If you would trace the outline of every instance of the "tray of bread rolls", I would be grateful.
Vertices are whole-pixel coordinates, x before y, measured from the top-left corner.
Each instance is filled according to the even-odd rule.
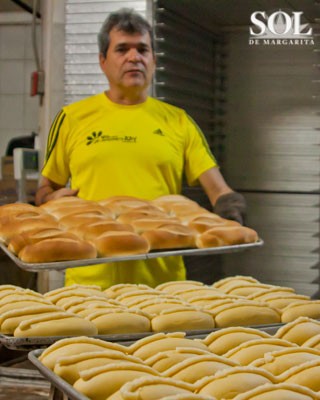
[[[43,350],[33,350],[28,355],[30,360],[55,388],[73,400],[128,399],[208,399],[224,399],[232,397],[239,400],[256,399],[319,399],[320,383],[319,379],[320,367],[320,321],[306,317],[300,317],[269,333],[259,329],[238,326],[222,328],[200,337],[189,337],[183,332],[157,333],[124,345],[83,336],[79,337],[63,339]]]
[[[189,336],[198,336],[224,328],[235,326],[247,326],[262,330],[271,331],[300,317],[320,319],[320,300],[313,300],[308,296],[297,293],[293,288],[265,284],[252,277],[246,276],[233,276],[219,280],[210,286],[200,282],[191,280],[166,282],[153,288],[143,284],[118,284],[104,290],[95,285],[74,285],[55,289],[43,294],[12,285],[0,285],[0,342],[7,347],[25,349],[44,347],[55,342],[63,337],[88,336],[114,342],[123,342],[135,340],[160,332],[183,331]]]
[[[99,201],[89,201],[76,197],[66,197],[50,201],[38,207],[23,203],[14,203],[0,206],[0,248],[21,268],[29,271],[50,270],[62,270],[68,268],[120,261],[144,260],[161,257],[218,254],[246,250],[263,244],[256,231],[237,222],[223,218],[207,210],[194,201],[179,195],[166,195],[153,200],[145,200],[127,196],[115,196]]]

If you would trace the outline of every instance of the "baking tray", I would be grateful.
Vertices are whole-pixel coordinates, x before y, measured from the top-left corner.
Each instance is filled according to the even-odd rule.
[[[261,239],[254,243],[226,246],[216,247],[201,249],[178,249],[166,251],[154,251],[139,255],[115,257],[109,257],[89,259],[44,263],[25,263],[23,262],[11,252],[8,249],[4,244],[0,244],[0,248],[22,269],[29,271],[37,272],[43,270],[62,270],[70,268],[93,265],[104,263],[125,261],[142,260],[146,260],[156,258],[174,256],[193,256],[210,255],[228,253],[243,251],[249,249],[262,246],[265,242]]]
[[[57,391],[67,396],[68,399],[73,400],[90,400],[86,396],[74,389],[74,387],[61,378],[48,368],[43,365],[38,358],[45,349],[37,349],[29,352],[28,357],[30,361],[39,371],[51,384]],[[251,326],[254,328],[265,331],[272,335],[274,334],[278,328],[285,324],[272,324],[270,325],[265,325]],[[220,330],[218,328],[205,331],[193,331],[194,335],[189,336],[187,331],[187,336],[194,338],[203,338],[213,331]],[[132,341],[127,342],[127,345],[133,344],[135,340],[130,340]],[[56,396],[59,398],[61,396]]]
[[[59,340],[71,336],[59,336],[37,337],[18,338],[8,335],[0,334],[0,343],[9,349],[16,350],[29,351],[34,349],[45,348]],[[128,345],[144,337],[156,334],[156,332],[145,332],[147,333],[102,335],[96,335],[92,337],[107,341],[120,343],[124,345]],[[185,331],[187,337],[198,338],[203,338],[210,333],[222,329],[220,328],[212,328],[214,329]],[[249,327],[265,331],[272,335],[282,326],[285,324],[279,323],[277,324],[261,325],[251,326]]]

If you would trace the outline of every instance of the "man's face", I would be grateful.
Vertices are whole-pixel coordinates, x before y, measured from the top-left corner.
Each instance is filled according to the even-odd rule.
[[[138,33],[130,34],[113,28],[109,34],[110,42],[108,50],[105,57],[100,54],[100,64],[101,68],[109,80],[111,91],[114,87],[123,91],[134,88],[141,88],[141,92],[149,86],[151,82],[155,67],[155,59],[152,50],[150,36],[148,32],[142,34]]]

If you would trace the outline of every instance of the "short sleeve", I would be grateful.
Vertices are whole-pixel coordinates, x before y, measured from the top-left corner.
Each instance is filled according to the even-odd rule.
[[[42,175],[56,183],[62,185],[66,185],[70,177],[69,160],[67,149],[68,148],[67,143],[68,134],[70,129],[70,124],[68,117],[63,108],[55,118],[51,126],[48,137],[44,165],[42,171]]]
[[[193,186],[198,184],[198,179],[202,173],[213,167],[218,167],[216,160],[211,151],[204,135],[200,128],[191,117],[186,114],[183,115],[184,120],[183,123],[186,134],[185,161],[185,174],[189,185]]]

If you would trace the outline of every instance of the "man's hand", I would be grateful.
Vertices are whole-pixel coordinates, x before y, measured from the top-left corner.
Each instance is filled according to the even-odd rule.
[[[54,200],[62,197],[71,196],[76,196],[79,190],[76,190],[68,188],[62,188],[57,190],[56,190],[46,195],[45,202],[49,201],[50,200]]]
[[[35,200],[36,205],[38,206],[51,200],[54,200],[62,197],[71,196],[77,196],[79,189],[73,189],[67,188],[52,181],[45,177],[42,177],[40,183],[39,187],[36,193]]]
[[[235,192],[232,192],[219,196],[214,207],[214,212],[220,216],[227,219],[236,221],[243,225],[245,224],[246,210],[246,202],[244,198],[240,193]]]

